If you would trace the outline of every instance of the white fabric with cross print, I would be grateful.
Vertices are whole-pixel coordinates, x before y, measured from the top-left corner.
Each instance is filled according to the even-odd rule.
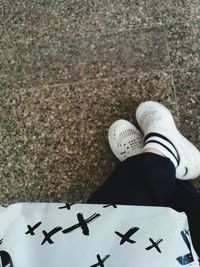
[[[185,213],[179,213],[170,208],[120,205],[92,204],[41,203],[17,203],[4,208],[0,207],[0,267],[55,267],[59,266],[72,267],[159,267],[179,267],[184,266],[199,267],[198,258],[192,244],[187,218]]]

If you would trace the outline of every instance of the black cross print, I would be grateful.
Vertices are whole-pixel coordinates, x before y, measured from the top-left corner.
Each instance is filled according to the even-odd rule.
[[[90,222],[94,220],[98,217],[102,215],[98,214],[96,214],[96,213],[91,216],[85,220],[82,213],[78,213],[77,216],[79,223],[72,226],[62,231],[65,234],[70,232],[80,227],[82,228],[82,233],[85,235],[89,235],[89,229],[87,225]]]
[[[70,210],[72,205],[73,205],[75,204],[71,204],[65,203],[65,206],[61,207],[58,208],[61,209],[68,208],[66,209]]]
[[[184,233],[189,236],[190,236],[190,231],[189,230],[185,230]]]
[[[158,245],[159,243],[163,241],[163,239],[159,239],[158,241],[154,242],[152,238],[149,238],[150,242],[151,240],[152,245],[146,248],[146,250],[149,250],[155,247],[160,254],[161,252],[161,251]]]
[[[110,204],[103,206],[103,208],[108,208],[106,207],[113,206],[115,208],[117,208],[117,205],[113,204]]]
[[[29,225],[27,225],[27,226],[29,230],[24,234],[28,234],[35,235],[34,230],[39,227],[42,223],[43,222],[39,222],[32,227]]]
[[[98,267],[96,266],[104,267],[104,264],[105,260],[109,259],[107,258],[111,256],[109,255],[105,256],[102,260],[99,254],[97,254],[98,263],[95,264],[89,267]]]
[[[120,245],[124,244],[126,242],[133,243],[131,244],[136,243],[136,241],[129,239],[132,235],[138,231],[140,229],[137,227],[132,227],[134,228],[130,228],[124,235],[116,231],[114,232],[123,239],[120,241]]]
[[[50,237],[64,228],[61,227],[56,227],[48,233],[46,231],[42,231],[45,237],[42,243],[40,244],[43,245],[46,241],[49,242],[49,244],[53,244],[54,243],[50,238]]]

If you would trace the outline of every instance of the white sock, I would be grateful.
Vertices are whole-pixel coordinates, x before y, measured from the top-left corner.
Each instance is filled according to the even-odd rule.
[[[173,144],[169,139],[162,135],[157,133],[152,132],[147,135],[144,140],[144,146],[143,150],[148,149],[146,148],[150,149],[150,148],[159,150],[159,151],[172,161],[176,169],[180,162],[180,157],[177,150]]]

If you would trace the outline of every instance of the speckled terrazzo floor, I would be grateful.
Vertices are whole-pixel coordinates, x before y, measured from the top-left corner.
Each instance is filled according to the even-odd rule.
[[[85,201],[100,185],[119,162],[112,154],[108,145],[107,132],[110,124],[121,117],[135,122],[134,114],[136,106],[143,100],[158,100],[172,110],[178,126],[184,134],[200,148],[200,0],[143,0],[139,1],[127,0],[32,0],[3,0],[0,4],[0,110],[0,180],[1,186],[0,203],[4,205],[22,201],[73,202]],[[200,180],[196,179],[196,186],[200,188]]]

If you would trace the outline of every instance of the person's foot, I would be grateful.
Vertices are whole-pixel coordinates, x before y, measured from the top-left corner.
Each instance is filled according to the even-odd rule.
[[[185,180],[197,178],[200,174],[200,153],[198,149],[180,133],[176,127],[173,117],[169,110],[163,105],[153,101],[146,101],[139,105],[136,111],[136,118],[139,125],[145,136],[144,141],[144,150],[153,148],[158,150],[167,157],[170,158],[176,168],[176,178]]]
[[[142,153],[143,145],[143,137],[139,130],[132,124],[128,121],[124,120],[121,119],[113,123],[110,127],[108,133],[108,137],[110,146],[115,156],[121,161],[125,160],[129,157]]]

